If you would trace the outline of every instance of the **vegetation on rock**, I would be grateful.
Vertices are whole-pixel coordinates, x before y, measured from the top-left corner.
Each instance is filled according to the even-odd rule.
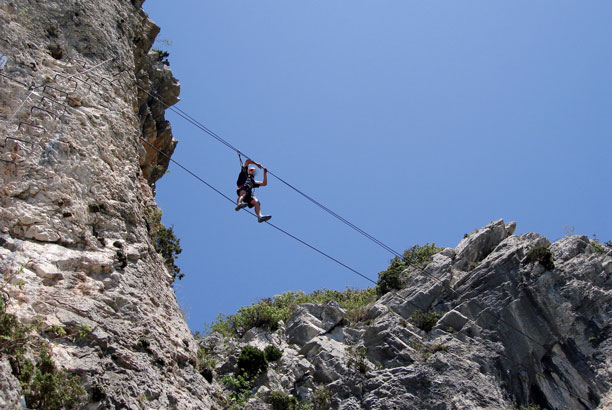
[[[28,408],[39,409],[70,409],[77,408],[80,398],[85,392],[78,377],[72,376],[66,372],[58,369],[52,360],[50,354],[43,349],[39,355],[39,361],[36,365],[26,358],[24,365],[28,372],[22,372],[19,377]]]
[[[595,234],[594,234],[592,240],[591,238],[590,243],[593,248],[597,253],[604,254],[610,250],[608,248],[612,247],[612,241],[608,241],[603,243],[599,241],[599,240]]]
[[[440,318],[437,313],[433,312],[428,314],[423,312],[419,310],[415,310],[410,316],[411,323],[420,329],[426,332],[430,332]]]
[[[379,297],[391,291],[403,289],[403,280],[406,274],[404,272],[408,267],[424,268],[431,260],[432,256],[442,251],[444,249],[435,246],[435,242],[431,244],[427,243],[424,245],[415,245],[404,251],[402,258],[396,257],[391,259],[389,267],[385,270],[379,273],[379,278],[377,282],[376,290]]]
[[[229,399],[233,405],[233,408],[241,408],[246,402],[251,395],[251,390],[254,386],[254,382],[252,378],[245,374],[240,374],[235,377],[231,375],[225,375],[222,379],[223,384],[233,392],[229,395]]]
[[[246,346],[242,348],[237,364],[241,372],[252,378],[266,371],[268,367],[268,362],[263,351],[253,346]]]
[[[427,243],[424,245],[415,245],[408,249],[404,251],[402,258],[403,263],[404,263],[408,266],[416,266],[420,268],[424,268],[431,260],[432,256],[444,250],[444,248],[438,247],[435,246],[435,243]]]
[[[364,347],[349,346],[347,349],[348,357],[348,367],[353,369],[357,371],[362,374],[364,374],[367,372],[368,368],[366,361],[366,355],[367,349]]]
[[[297,398],[288,394],[282,393],[284,392],[279,392],[275,391],[270,394],[267,401],[272,406],[272,410],[293,410],[297,408],[298,402]]]
[[[10,279],[0,289],[0,355],[8,357],[13,374],[19,381],[28,408],[49,410],[64,408],[69,409],[76,408],[81,398],[85,393],[78,376],[71,376],[68,372],[58,369],[51,357],[49,344],[38,335],[39,323],[31,324],[22,324],[15,315],[6,312],[9,297],[5,289]],[[38,355],[38,359],[32,360],[27,356]]]
[[[246,345],[248,346],[243,347],[237,361],[238,371],[235,376],[229,375],[223,376],[221,380],[232,392],[229,396],[230,401],[233,403],[234,407],[240,407],[245,403],[252,394],[251,390],[254,387],[256,378],[261,374],[266,372],[268,368],[268,362],[278,360],[282,356],[282,352],[277,348],[271,345],[267,346],[263,351],[255,347]]]
[[[402,280],[404,273],[403,273],[407,267],[400,258],[395,257],[390,262],[390,266],[384,271],[380,272],[376,287],[377,294],[379,297],[394,290],[398,290],[402,288]]]
[[[264,349],[264,353],[265,359],[269,362],[273,362],[279,360],[282,356],[282,351],[277,347],[273,345],[269,345]]]
[[[288,292],[265,299],[246,307],[240,308],[236,314],[230,315],[220,314],[212,324],[207,325],[209,332],[217,331],[227,337],[236,336],[241,337],[252,328],[259,328],[274,331],[278,328],[279,321],[287,321],[295,309],[301,304],[307,303],[320,304],[330,301],[337,301],[347,312],[347,318],[351,320],[362,316],[366,306],[376,300],[376,289],[368,288],[363,290],[347,289],[343,291],[329,290],[319,290],[307,295],[303,291],[293,292]]]
[[[150,50],[158,54],[157,55],[158,61],[167,66],[170,66],[170,63],[168,59],[170,55],[168,51],[152,48],[154,49]]]
[[[216,365],[216,357],[210,353],[207,349],[203,348],[199,348],[197,352],[196,363],[196,369],[210,384],[213,379],[213,370]]]
[[[161,220],[162,216],[162,211],[156,207],[148,207],[146,214],[146,220],[149,233],[156,251],[163,257],[166,267],[172,275],[174,279],[181,279],[185,276],[180,272],[180,268],[174,263],[182,251],[180,244],[180,239],[176,237],[173,231],[173,227],[166,228]]]
[[[555,268],[553,260],[553,256],[551,252],[547,247],[543,246],[536,246],[530,250],[527,254],[525,258],[525,263],[535,263],[537,262],[543,266],[547,270],[551,270]]]
[[[477,238],[463,242],[460,257],[442,257],[427,268],[432,255],[441,250],[433,245],[410,248],[386,273],[395,275],[397,288],[412,286],[403,299],[387,297],[377,301],[374,308],[369,308],[381,286],[350,295],[332,291],[320,291],[310,295],[290,293],[263,300],[239,312],[230,320],[215,323],[231,337],[223,338],[215,333],[203,343],[214,347],[226,363],[216,368],[222,372],[235,371],[226,379],[232,401],[229,407],[248,402],[247,407],[303,410],[355,405],[352,394],[358,385],[361,402],[375,409],[418,400],[420,408],[425,408],[433,402],[405,392],[405,386],[418,380],[418,388],[437,396],[437,403],[442,403],[450,395],[457,394],[459,407],[513,407],[529,410],[542,409],[531,402],[544,403],[539,397],[521,395],[532,386],[539,386],[538,370],[523,381],[516,379],[518,372],[505,373],[503,383],[519,383],[522,387],[510,397],[499,394],[498,368],[540,369],[549,354],[539,347],[547,347],[517,329],[516,339],[499,337],[509,331],[506,325],[498,321],[477,321],[483,311],[490,311],[497,317],[509,302],[521,306],[503,317],[504,321],[521,322],[529,329],[548,325],[540,319],[544,311],[555,327],[566,321],[554,310],[561,291],[563,301],[583,318],[605,315],[599,305],[593,304],[593,312],[584,312],[584,289],[599,288],[603,296],[609,289],[609,283],[593,281],[593,272],[609,269],[609,248],[594,239],[587,245],[584,237],[568,238],[550,246],[563,260],[569,254],[573,262],[559,265],[556,272],[545,281],[523,281],[529,271],[540,272],[539,264],[554,266],[552,252],[546,247],[535,247],[548,241],[535,234],[517,236],[498,247],[512,233],[502,221],[497,221],[488,229],[480,230]],[[267,338],[285,350],[282,364],[269,365],[265,375],[258,371],[236,370],[236,359],[242,344]],[[586,330],[574,329],[576,346],[580,346],[581,354],[573,359],[555,355],[555,359],[574,370],[573,361],[590,360],[587,352],[596,351],[609,335],[609,329],[594,324]],[[406,281],[406,275],[435,272],[440,281],[452,280],[456,271],[478,265],[478,274],[467,275],[459,297],[427,280]],[[342,303],[351,300],[352,312],[367,312],[372,327],[347,323],[346,316],[336,304],[320,306],[328,300],[336,300]],[[577,375],[556,366],[543,371],[562,374],[568,389],[594,382],[590,375]],[[499,356],[498,343],[517,357],[526,357],[541,349],[541,355],[528,363],[517,363],[508,356]],[[235,337],[246,332],[254,323],[264,323],[268,330],[281,327],[274,335],[264,331],[251,332],[239,342]],[[449,375],[449,370],[456,373],[439,392],[430,388],[442,374]],[[529,285],[529,293],[505,301],[508,290],[519,289]],[[501,363],[479,374],[469,369],[488,367],[492,359]],[[263,359],[271,364],[273,345],[264,349]],[[396,374],[397,366],[410,366],[416,370],[406,374]],[[600,397],[583,398],[592,408],[600,404]],[[455,310],[446,315],[443,327],[438,319],[451,308]],[[251,355],[262,363],[261,351],[252,348],[257,354]],[[473,391],[486,392],[474,402]],[[312,303],[319,306],[303,306],[296,311],[297,304]],[[490,265],[479,263],[493,254]],[[290,317],[287,326],[279,326],[280,321]],[[557,336],[551,333],[549,340],[554,343]],[[597,358],[589,362],[597,368]],[[239,331],[231,326],[240,323]],[[522,261],[515,256],[525,254]],[[413,334],[417,327],[423,331]],[[471,352],[472,356],[457,353]],[[581,403],[572,399],[567,403]],[[302,374],[314,375],[307,379]],[[390,279],[385,285],[394,285]],[[465,303],[466,309],[457,308]],[[459,392],[467,386],[465,394]]]

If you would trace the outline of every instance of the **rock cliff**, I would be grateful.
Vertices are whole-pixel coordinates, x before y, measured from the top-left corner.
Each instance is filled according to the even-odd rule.
[[[39,350],[49,350],[56,366],[76,376],[87,392],[79,400],[79,408],[214,408],[208,383],[195,369],[197,347],[179,309],[171,285],[172,277],[154,246],[146,213],[155,208],[154,183],[165,171],[176,143],[164,115],[165,105],[178,102],[179,84],[151,47],[159,30],[141,9],[142,1],[114,0],[14,0],[0,2],[0,52],[6,59],[0,79],[0,256],[2,300],[9,318],[16,317],[20,326],[31,325],[24,359],[36,364]],[[0,355],[0,408],[18,408],[23,398],[19,380],[27,378],[23,363],[6,353],[22,344],[13,340],[9,327],[3,322]],[[152,97],[156,93],[164,102]]]
[[[298,306],[288,321],[274,331],[251,327],[240,339],[214,333],[200,341],[202,349],[212,356],[216,379],[240,374],[238,359],[245,344],[262,349],[274,345],[284,353],[254,380],[246,408],[270,408],[268,403],[287,402],[291,396],[314,409],[503,409],[513,408],[580,409],[609,408],[612,404],[612,323],[612,249],[583,236],[570,236],[553,243],[538,234],[513,235],[515,224],[505,224],[501,219],[467,236],[454,249],[448,248],[434,255],[430,263],[408,267],[401,290],[387,293],[367,307],[367,314],[350,321],[346,311],[334,300],[322,305],[308,304]],[[228,393],[236,392],[235,384],[225,382]],[[422,317],[433,317],[434,321],[423,321]]]

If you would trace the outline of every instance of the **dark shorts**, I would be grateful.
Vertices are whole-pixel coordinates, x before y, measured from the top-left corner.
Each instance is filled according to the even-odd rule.
[[[252,208],[255,206],[250,203],[255,199],[256,201],[256,197],[252,194],[252,188],[248,187],[249,186],[245,186],[241,188],[238,188],[236,192],[239,198],[241,190],[246,192],[245,198],[244,196],[243,202],[247,203],[248,204],[248,208]]]

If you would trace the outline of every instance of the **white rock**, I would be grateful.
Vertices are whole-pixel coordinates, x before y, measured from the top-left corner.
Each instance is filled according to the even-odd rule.
[[[455,268],[461,270],[467,270],[476,266],[477,262],[482,260],[503,240],[510,235],[506,229],[504,221],[500,219],[471,234],[460,242],[455,249],[456,255],[454,263]]]
[[[459,312],[455,310],[450,310],[449,312],[445,313],[435,326],[434,329],[439,329],[447,331],[450,329],[453,331],[460,331],[463,326],[467,323],[469,319]]]

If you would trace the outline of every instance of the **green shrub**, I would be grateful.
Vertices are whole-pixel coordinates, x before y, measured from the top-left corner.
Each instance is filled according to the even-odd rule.
[[[597,253],[602,253],[602,254],[606,252],[606,247],[596,239],[592,239],[590,242],[591,245]]]
[[[348,346],[347,350],[347,354],[348,358],[347,362],[347,366],[357,371],[362,374],[366,374],[368,367],[366,360],[366,353],[367,351],[365,347]]]
[[[240,408],[246,403],[252,392],[256,377],[267,370],[268,364],[264,351],[252,346],[246,346],[242,348],[237,364],[239,369],[235,377],[227,374],[220,379],[232,391],[230,398],[234,404]],[[264,350],[271,351],[269,347]]]
[[[184,274],[180,273],[180,268],[175,264],[175,260],[178,259],[178,255],[183,251],[180,245],[180,239],[176,237],[173,231],[173,227],[166,228],[161,220],[162,216],[162,211],[156,207],[149,207],[146,213],[146,220],[149,233],[155,249],[162,257],[168,270],[172,275],[174,280],[178,278],[179,280],[183,278]]]
[[[26,402],[29,408],[44,409],[70,409],[77,408],[80,398],[85,392],[77,376],[71,376],[66,372],[57,369],[49,354],[43,350],[40,353],[40,362],[34,371],[30,382],[22,385]]]
[[[243,374],[244,373],[253,378],[267,370],[268,364],[264,352],[257,348],[252,346],[246,346],[242,348],[237,364]]]
[[[276,308],[264,302],[260,302],[249,306],[240,308],[236,314],[228,316],[221,314],[217,317],[216,322],[209,326],[210,330],[218,332],[228,337],[235,336],[242,337],[246,332],[252,328],[261,328],[274,331],[278,328],[279,321],[285,318],[286,312],[282,309]]]
[[[371,288],[367,288],[362,290],[348,288],[343,291],[324,289],[315,291],[310,294],[306,294],[302,291],[294,292],[287,292],[283,294],[275,296],[272,300],[268,299],[264,301],[270,304],[274,307],[283,311],[287,315],[281,320],[287,320],[293,312],[297,306],[304,303],[323,304],[329,301],[337,301],[348,313],[354,309],[359,309],[375,301],[376,299],[375,289]]]
[[[240,374],[235,377],[228,375],[223,376],[221,380],[223,384],[227,387],[232,390],[232,392],[229,397],[240,409],[246,402],[251,395],[251,391],[253,387],[253,379],[246,374]]]
[[[264,355],[265,359],[269,362],[273,362],[279,360],[282,356],[282,351],[277,347],[273,345],[268,345],[264,350]]]
[[[404,251],[402,258],[402,261],[405,265],[410,266],[424,267],[426,265],[431,261],[432,256],[444,250],[444,248],[440,248],[435,246],[435,242],[431,244],[427,243],[424,245],[414,245],[409,249]]]
[[[272,406],[272,410],[295,410],[298,404],[297,398],[293,396],[286,394],[282,392],[271,392],[268,398],[268,403]]]
[[[315,390],[314,395],[314,402],[315,408],[320,409],[328,409],[331,404],[332,397],[331,392],[328,387],[323,387],[325,388]]]
[[[30,325],[22,324],[16,316],[6,312],[8,297],[4,290],[5,283],[0,289],[0,355],[9,357],[13,373],[20,382],[26,403],[29,408],[48,410],[55,409],[69,409],[76,408],[80,399],[85,393],[78,377],[72,376],[67,372],[57,369],[47,350],[48,346],[35,332],[41,324]],[[39,358],[38,363],[34,363],[25,357],[28,351],[38,352]]]
[[[376,287],[376,290],[379,297],[393,290],[398,290],[402,288],[403,271],[408,267],[400,258],[396,257],[390,261],[390,266],[384,271],[379,272],[379,276]]]
[[[157,53],[158,59],[158,61],[167,66],[171,65],[170,64],[170,62],[168,60],[169,55],[170,55],[168,51],[161,50],[153,48],[152,51]]]
[[[403,288],[403,281],[405,276],[404,272],[408,267],[413,266],[419,268],[424,268],[431,260],[432,256],[442,251],[443,248],[436,247],[434,243],[430,244],[428,243],[422,246],[420,245],[413,245],[410,249],[405,250],[401,258],[396,257],[391,260],[389,267],[385,270],[380,272],[376,287],[377,294],[379,297],[393,290],[399,290]]]
[[[30,338],[29,335],[32,329],[30,326],[21,324],[15,315],[6,313],[6,307],[7,303],[4,295],[0,292],[0,353],[9,355],[21,355],[25,353],[28,342]]]
[[[543,246],[536,246],[530,250],[527,254],[525,258],[525,263],[535,263],[537,262],[543,266],[547,270],[551,270],[555,268],[553,260],[553,256],[551,252],[547,247]]]
[[[419,310],[415,310],[410,316],[411,323],[423,331],[428,332],[433,328],[439,319],[439,316],[435,312],[428,314],[423,312]]]

